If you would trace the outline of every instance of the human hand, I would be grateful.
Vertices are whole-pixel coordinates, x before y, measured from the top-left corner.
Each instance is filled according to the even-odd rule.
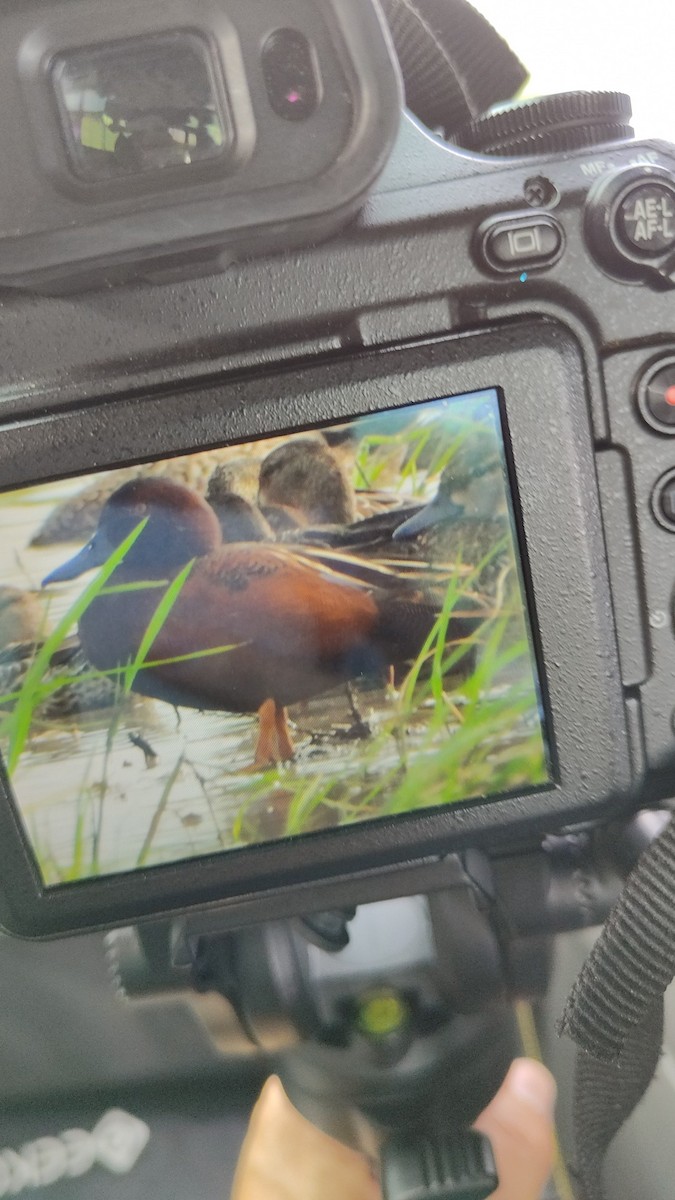
[[[492,1200],[539,1200],[554,1164],[555,1140],[553,1119],[557,1089],[552,1075],[541,1064],[529,1059],[519,1059],[514,1061],[498,1093],[475,1122],[475,1128],[490,1138],[496,1161],[500,1184]]]
[[[380,1187],[367,1160],[362,1155],[334,1140],[300,1115],[287,1098],[278,1078],[269,1078],[254,1109],[238,1163],[231,1200],[381,1200]],[[552,1168],[554,1149],[553,1113],[556,1090],[552,1076],[542,1065],[526,1059],[516,1059],[496,1096],[476,1121],[476,1128],[491,1139],[501,1182],[492,1200],[538,1200]]]

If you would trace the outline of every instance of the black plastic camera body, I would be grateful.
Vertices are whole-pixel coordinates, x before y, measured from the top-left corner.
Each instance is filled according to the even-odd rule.
[[[43,5],[2,13],[3,55],[19,20],[41,29],[26,40],[2,137],[14,139],[17,170],[5,175],[0,263],[3,345],[0,373],[0,481],[3,491],[325,425],[435,399],[496,389],[549,754],[549,781],[537,789],[410,813],[82,881],[44,885],[5,775],[0,821],[4,849],[0,918],[7,929],[30,937],[134,921],[217,904],[237,922],[275,918],[421,890],[422,866],[432,882],[447,853],[472,844],[496,853],[535,845],[544,833],[620,817],[630,809],[633,788],[672,747],[675,658],[672,603],[675,512],[675,148],[627,139],[574,149],[499,157],[450,148],[405,115],[392,150],[398,82],[378,17],[361,3],[360,40],[350,36],[345,6],[310,4],[316,27],[299,18],[300,0],[289,0],[281,29],[301,29],[308,46],[298,85],[282,77],[279,95],[261,69],[260,30],[256,31],[255,88],[251,83],[249,33],[268,6],[229,7],[227,88],[204,67],[203,38],[191,25],[180,47],[207,115],[183,120],[186,141],[220,112],[218,144],[193,139],[194,161],[169,159],[133,60],[124,59],[137,99],[114,110],[116,143],[137,143],[106,181],[110,164],[59,138],[68,92],[53,82],[97,59],[91,45],[111,42],[107,27],[77,26],[78,5],[67,5],[69,38],[52,44],[47,75],[34,74],[58,11]],[[208,263],[236,259],[217,273],[174,279],[201,248]],[[350,80],[352,116],[342,129],[329,97],[345,96],[343,80]],[[289,180],[301,149],[319,184]],[[162,8],[163,29],[191,24]],[[359,216],[328,241],[328,234],[361,206]],[[206,225],[220,205],[221,233]],[[253,147],[263,144],[271,156],[263,166]],[[258,192],[248,178],[269,171]],[[97,261],[91,250],[100,229],[102,252]],[[258,105],[266,93],[271,107],[262,119]],[[234,84],[248,77],[248,100]],[[179,226],[187,235],[166,248]],[[287,183],[271,186],[278,169]],[[123,273],[133,281],[110,286]]]
[[[387,158],[397,128],[400,90],[382,20],[375,6],[322,0],[284,0],[283,4],[178,0],[135,5],[119,0],[103,8],[87,2],[56,4],[41,0],[22,7],[2,6],[2,105],[7,116],[0,139],[2,156],[12,167],[3,175],[0,228],[2,282],[43,289],[79,289],[134,276],[141,265],[196,274],[236,257],[265,253],[329,235],[357,211]]]

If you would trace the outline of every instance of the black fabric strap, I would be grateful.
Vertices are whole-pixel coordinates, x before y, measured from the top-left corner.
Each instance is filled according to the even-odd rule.
[[[562,1020],[562,1031],[570,1034],[580,1047],[601,1061],[612,1062],[619,1058],[630,1031],[643,1022],[654,1001],[661,997],[675,974],[675,821],[671,822],[643,855],[627,882],[569,997]]]
[[[663,993],[675,974],[675,820],[670,823],[639,860],[570,994],[561,1023],[561,1032],[569,1034],[579,1045],[575,1102],[575,1119],[579,1174],[584,1200],[602,1200],[601,1166],[606,1151],[614,1135],[633,1110],[652,1079],[661,1052],[663,1024]]]
[[[390,28],[404,79],[407,106],[429,129],[440,129],[448,137],[496,103],[512,99],[527,80],[528,73],[508,45],[483,16],[464,0],[380,0]]]
[[[578,1051],[575,1080],[574,1109],[574,1123],[577,1158],[576,1170],[579,1200],[604,1200],[605,1194],[602,1182],[602,1169],[608,1147],[651,1083],[660,1056],[663,1031],[663,1001],[660,997],[648,1011],[641,1022],[632,1029],[618,1058],[611,1063],[603,1062],[582,1050]]]

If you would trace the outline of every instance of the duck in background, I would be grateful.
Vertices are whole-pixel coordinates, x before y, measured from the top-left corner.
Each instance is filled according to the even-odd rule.
[[[0,710],[10,710],[23,684],[30,666],[50,631],[44,594],[7,585],[0,585]],[[96,673],[85,657],[77,637],[69,635],[53,653],[42,681],[48,690],[35,709],[35,717],[42,722],[60,721],[111,707],[118,701],[118,695],[114,680]]]
[[[474,570],[476,588],[492,593],[502,585],[515,564],[513,536],[509,517],[507,483],[500,445],[492,427],[476,424],[459,440],[456,451],[441,473],[434,498],[398,526],[391,536],[394,546],[415,544],[430,560],[462,562]]]
[[[261,459],[251,455],[242,454],[218,463],[213,470],[207,482],[206,496],[214,488],[216,494],[232,493],[238,495],[254,506],[257,502]]]
[[[352,524],[356,517],[355,491],[344,463],[339,461],[325,442],[312,437],[293,437],[272,451],[261,463],[259,477],[258,506],[277,535],[309,527]]]
[[[324,430],[310,431],[297,438],[280,435],[241,445],[221,447],[107,472],[87,484],[75,494],[57,504],[31,539],[30,545],[36,547],[84,541],[94,533],[104,502],[123,484],[139,477],[155,476],[169,478],[188,487],[200,495],[205,495],[210,478],[219,467],[232,472],[231,490],[252,503],[257,497],[261,464],[278,449],[301,443],[300,450],[293,449],[268,465],[272,495],[279,494],[280,500],[270,499],[275,533],[301,525],[347,524],[357,516],[351,480],[354,476],[358,443],[357,428],[360,422],[349,422]],[[359,515],[366,516],[382,507],[386,494],[365,487],[359,494]],[[304,517],[302,505],[286,504],[284,497],[292,492],[294,478],[298,480],[307,505]],[[322,484],[329,487],[323,504],[319,492]],[[299,464],[304,452],[307,460],[304,471]],[[405,450],[402,446],[398,463]],[[224,479],[219,486],[225,490]]]
[[[281,504],[264,506],[266,517],[260,507],[240,493],[241,479],[229,463],[218,466],[209,481],[205,498],[217,515],[223,543],[276,541],[321,560],[322,554],[329,567],[336,564],[335,554],[341,552],[350,556],[340,560],[342,570],[348,573],[354,569],[354,555],[359,555],[358,574],[365,579],[367,570],[365,558],[386,567],[391,556],[391,534],[407,517],[423,506],[417,505],[394,509],[346,525],[339,520],[347,513],[345,498],[352,494],[342,486],[345,481],[330,452],[303,439],[295,439],[271,453],[272,493]],[[428,585],[432,582],[433,572],[428,564],[415,557],[414,547],[409,553],[399,550],[393,565],[401,576],[423,578]],[[314,516],[329,518],[329,523],[308,526],[304,523]],[[260,473],[264,482],[267,476],[266,459]],[[447,570],[436,574],[435,583],[441,575],[447,578]],[[263,482],[262,499],[268,496]]]
[[[439,616],[443,597],[381,567],[337,554],[331,566],[324,551],[319,558],[279,544],[248,543],[224,545],[217,517],[206,501],[170,479],[142,478],[127,482],[106,502],[94,537],[78,554],[47,577],[45,584],[69,580],[103,564],[129,535],[137,536],[110,579],[107,591],[96,596],[80,619],[79,632],[84,654],[100,670],[115,670],[135,660],[158,603],[157,582],[177,583],[173,604],[150,648],[154,667],[140,667],[133,680],[133,690],[174,705],[241,713],[258,713],[259,731],[253,766],[260,768],[292,757],[294,750],[287,723],[286,706],[329,691],[345,681],[377,673],[385,678],[390,664],[401,666],[415,659]],[[472,640],[487,614],[467,597],[450,617],[447,642],[472,649]],[[143,581],[156,585],[131,591],[116,588]]]
[[[45,612],[44,597],[31,590],[25,590],[9,585],[0,585],[0,650],[15,642],[32,642],[38,639],[44,631],[45,621]]]
[[[201,495],[205,495],[210,477],[219,465],[228,465],[237,481],[236,491],[254,500],[261,458],[280,443],[280,438],[274,437],[251,444],[251,455],[243,455],[241,446],[227,446],[103,473],[72,496],[56,505],[30,541],[30,545],[36,547],[89,540],[95,530],[103,507],[109,497],[123,484],[139,477],[153,477],[170,478]]]
[[[272,542],[276,540],[274,531],[255,501],[239,491],[240,481],[236,473],[233,473],[229,464],[224,464],[217,467],[209,479],[205,499],[215,513],[218,519],[223,543],[244,542]],[[258,473],[256,470],[256,491]]]
[[[66,639],[52,655],[41,682],[46,689],[44,697],[34,708],[34,718],[39,722],[69,721],[90,713],[110,709],[119,702],[119,694],[114,679],[98,674],[87,660],[77,637],[71,636]],[[9,710],[14,706],[16,696],[23,685],[29,668],[41,646],[41,642],[23,641],[14,644],[0,651],[0,709]]]
[[[298,530],[302,531],[304,540],[339,546],[342,531],[359,522],[399,508],[401,502],[396,490],[369,487],[355,488],[353,481],[358,475],[356,464],[356,423],[322,431],[320,437],[314,434],[292,437],[269,454],[261,463],[257,503],[277,535],[294,541]],[[395,462],[399,465],[405,449],[404,445],[394,453]],[[399,480],[397,464],[392,479]],[[321,538],[320,530],[326,531]]]
[[[474,573],[473,587],[493,593],[514,560],[504,468],[498,434],[492,425],[475,422],[460,422],[445,436],[452,456],[439,477],[435,497],[428,503],[390,494],[390,507],[350,522],[345,519],[359,504],[361,493],[350,491],[355,502],[346,504],[348,479],[322,445],[308,445],[303,438],[293,439],[272,452],[261,466],[259,502],[269,517],[271,500],[284,517],[276,522],[281,541],[353,553],[394,567],[405,559],[411,570],[414,564],[463,568]],[[353,437],[351,425],[345,431]]]

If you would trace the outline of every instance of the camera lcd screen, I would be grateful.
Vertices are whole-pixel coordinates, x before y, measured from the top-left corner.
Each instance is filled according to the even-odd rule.
[[[75,175],[89,182],[101,182],[113,178],[208,162],[222,156],[229,139],[223,104],[211,67],[207,44],[194,34],[175,32],[61,54],[52,65],[52,84],[55,89],[70,166]]]
[[[551,783],[550,760],[497,392],[488,390],[362,416],[345,423],[40,485],[0,495],[0,744],[7,781],[45,885],[54,886],[389,818],[536,790]]]

